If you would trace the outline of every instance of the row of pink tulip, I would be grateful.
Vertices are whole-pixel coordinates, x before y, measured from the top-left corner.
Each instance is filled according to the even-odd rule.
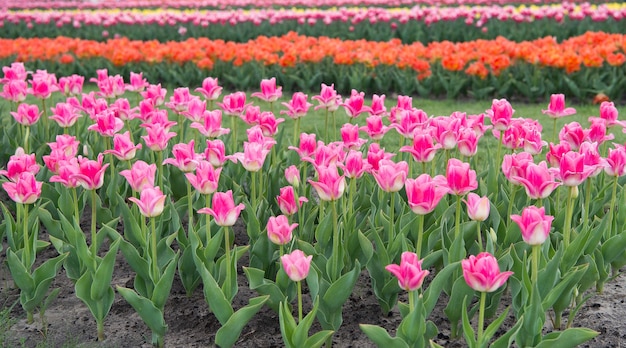
[[[172,8],[227,8],[250,7],[260,8],[269,7],[323,7],[346,6],[384,6],[388,7],[397,6],[426,5],[432,6],[451,5],[488,5],[497,4],[501,5],[512,4],[535,4],[558,3],[558,0],[318,0],[314,1],[296,0],[234,0],[226,2],[217,0],[154,0],[110,1],[95,0],[87,1],[40,0],[27,2],[12,0],[8,0],[1,3],[0,8],[17,9],[26,9],[49,8],[55,9],[64,8],[87,8],[91,9],[114,8],[149,8],[153,7]],[[568,2],[580,3],[588,0],[571,0]]]
[[[72,25],[76,27],[95,25],[107,26],[118,25],[143,25],[147,24],[170,25],[188,25],[202,26],[247,23],[260,24],[265,22],[276,24],[287,21],[296,21],[301,24],[314,24],[319,21],[328,24],[335,22],[349,22],[353,24],[364,22],[394,22],[405,23],[411,21],[419,21],[428,24],[445,21],[465,20],[467,24],[484,25],[490,20],[525,22],[531,22],[542,19],[552,19],[559,22],[565,19],[578,20],[590,18],[594,21],[605,21],[609,19],[620,20],[626,17],[626,6],[593,5],[586,3],[579,5],[571,3],[564,3],[556,5],[546,5],[527,7],[502,6],[446,7],[435,6],[392,9],[369,7],[362,8],[316,9],[305,10],[289,9],[265,9],[245,11],[233,10],[195,12],[172,10],[160,10],[155,12],[119,11],[58,11],[42,10],[22,12],[5,11],[0,13],[0,23],[13,24],[24,22],[30,26],[41,24]]]

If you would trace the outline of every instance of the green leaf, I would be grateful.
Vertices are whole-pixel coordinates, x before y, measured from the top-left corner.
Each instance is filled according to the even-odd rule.
[[[264,303],[268,300],[269,296],[261,296],[250,299],[249,304],[235,312],[221,328],[216,332],[215,343],[221,347],[229,347],[233,346],[241,334],[241,332],[245,326],[256,313],[260,310]]]
[[[626,231],[612,237],[603,243],[601,248],[605,263],[610,263],[623,253],[626,248]]]
[[[587,328],[569,328],[560,332],[554,332],[543,337],[542,341],[534,347],[539,348],[561,347],[565,348],[570,347],[575,347],[596,337],[599,333]]]
[[[466,341],[470,348],[477,347],[476,335],[471,325],[468,317],[466,299],[467,301],[467,297],[464,297],[462,305],[463,309],[462,310],[462,323],[463,331]]]
[[[502,314],[487,327],[484,332],[484,337],[485,343],[489,342],[491,339],[496,333],[504,321],[507,317],[509,311],[509,307],[507,307]]]
[[[327,307],[334,308],[341,308],[347,299],[350,295],[358,277],[360,272],[360,266],[357,261],[355,268],[351,271],[347,273],[340,277],[337,281],[333,282],[326,292],[323,296],[322,300]]]
[[[494,341],[490,346],[492,348],[507,348],[511,347],[514,340],[518,332],[524,321],[524,316],[522,315],[515,325],[504,334]]]
[[[319,305],[319,297],[316,297],[314,301],[312,309],[298,324],[293,334],[292,339],[293,344],[297,347],[305,347],[311,325],[313,324]]]
[[[163,309],[166,301],[169,296],[177,264],[179,253],[177,252],[174,257],[165,268],[157,284],[155,284],[154,291],[151,300],[157,308]]]
[[[56,275],[61,267],[64,260],[67,256],[67,253],[48,260],[33,272],[33,279],[36,287],[33,293],[27,294],[28,301],[22,301],[22,305],[26,309],[30,308],[31,310],[41,305],[45,298],[49,288]],[[23,300],[21,296],[19,300]]]
[[[312,348],[317,348],[321,347],[325,343],[327,339],[331,337],[334,332],[335,331],[329,330],[324,330],[316,333],[308,338],[303,346],[303,347]]]
[[[427,317],[432,312],[437,302],[442,291],[446,285],[450,280],[454,272],[458,270],[460,266],[460,262],[456,262],[448,265],[438,272],[425,291],[423,296],[424,300],[424,304],[426,311]]]
[[[293,343],[293,334],[297,327],[296,321],[291,313],[288,303],[284,302],[285,303],[281,303],[279,313],[279,318],[281,333],[284,341],[287,348],[297,348]]]
[[[139,295],[133,290],[117,286],[116,289],[128,303],[132,306],[142,319],[147,326],[155,333],[160,336],[164,336],[167,329],[167,326],[164,320],[163,312],[158,308],[148,299]]]
[[[409,348],[408,344],[404,342],[401,338],[395,337],[391,337],[387,331],[383,328],[379,326],[367,324],[359,324],[359,326],[363,332],[367,335],[369,339],[373,341],[378,347],[399,348]]]
[[[269,296],[267,303],[273,310],[278,311],[279,309],[279,303],[287,301],[287,296],[278,285],[270,280],[265,278],[265,271],[256,268],[242,267],[247,277],[250,289],[256,291],[260,294]]]
[[[36,284],[33,278],[30,273],[23,264],[18,256],[9,248],[6,250],[8,264],[13,279],[15,283],[23,292],[30,293],[34,292]]]
[[[205,299],[218,320],[223,326],[234,313],[234,312],[230,302],[228,301],[219,285],[211,273],[207,269],[205,265],[201,261],[197,254],[201,250],[196,250],[194,256],[194,260],[199,273],[203,281],[203,288]]]
[[[111,280],[117,254],[121,239],[118,239],[112,243],[109,250],[98,266],[93,278],[93,283],[91,284],[90,297],[94,300],[100,300],[107,290],[111,288]]]
[[[475,293],[475,291],[469,287],[465,281],[464,277],[459,277],[454,281],[448,304],[447,305],[444,310],[444,312],[450,321],[450,322],[457,323],[461,319],[463,314],[467,312],[467,308],[463,304],[466,300],[466,298],[472,299]]]

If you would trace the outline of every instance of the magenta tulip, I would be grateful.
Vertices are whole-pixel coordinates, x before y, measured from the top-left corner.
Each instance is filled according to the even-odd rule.
[[[471,169],[469,163],[465,163],[452,157],[448,162],[446,175],[449,191],[452,194],[459,195],[463,195],[477,188],[478,184],[475,171]]]
[[[405,187],[409,206],[414,213],[420,215],[425,215],[433,211],[439,203],[440,201],[448,192],[446,180],[443,176],[439,176],[432,178],[427,174],[422,174],[416,179],[407,179],[405,183]]]
[[[138,160],[132,164],[131,169],[127,170],[123,170],[119,173],[126,179],[132,190],[136,192],[142,192],[145,188],[154,186],[156,171],[157,169],[156,164],[152,164],[148,165],[145,161]]]
[[[103,154],[99,154],[96,161],[80,156],[78,157],[79,169],[79,173],[72,175],[82,187],[87,190],[94,190],[100,188],[104,182],[104,173],[109,165],[108,163],[103,165]]]
[[[371,172],[379,186],[384,192],[397,192],[401,190],[406,180],[408,173],[408,166],[407,162],[403,161],[396,163],[390,160],[381,160],[379,163],[379,168]]]
[[[318,181],[308,180],[308,181],[316,190],[320,199],[324,201],[334,201],[340,198],[344,194],[346,184],[344,175],[339,175],[336,165],[332,164],[328,166],[315,166],[318,173]]]
[[[244,204],[240,204],[235,207],[232,191],[230,190],[226,192],[216,192],[212,198],[212,208],[206,207],[198,210],[198,213],[209,214],[214,217],[216,224],[220,226],[233,226],[238,218],[241,211],[245,208]]]
[[[207,195],[216,192],[219,182],[220,175],[222,168],[220,167],[216,169],[211,163],[205,160],[200,160],[197,165],[195,169],[195,173],[190,173],[192,172],[185,173],[186,178],[195,189],[201,194]]]
[[[269,240],[273,243],[277,245],[284,245],[291,241],[292,237],[292,233],[294,229],[299,225],[296,223],[290,225],[288,219],[285,215],[281,215],[276,217],[273,216],[269,218],[267,225],[267,233]]]
[[[416,253],[406,251],[401,254],[401,261],[399,265],[395,264],[386,265],[385,269],[393,274],[398,280],[398,285],[403,289],[407,291],[414,291],[421,287],[425,278],[430,272],[421,268],[422,260],[419,260]]]
[[[511,220],[517,223],[521,231],[522,237],[525,242],[530,245],[539,245],[544,243],[548,237],[554,217],[552,216],[546,216],[544,207],[539,208],[535,206],[529,206],[523,209],[521,216],[514,214],[510,216]]]
[[[104,154],[112,154],[121,161],[125,161],[130,160],[134,158],[138,149],[141,149],[142,145],[140,144],[135,145],[130,138],[130,132],[126,131],[125,133],[121,134],[115,134],[113,138],[113,149],[104,151]]]
[[[43,183],[36,180],[33,173],[27,171],[21,173],[14,182],[6,182],[2,184],[3,189],[5,190],[11,199],[17,203],[24,204],[32,204],[40,197]]]
[[[276,87],[276,78],[272,77],[271,79],[264,79],[260,82],[260,86],[261,92],[254,92],[251,96],[255,97],[267,102],[273,102],[279,99],[282,95],[282,87]]]
[[[543,114],[546,114],[553,118],[558,118],[575,114],[576,110],[570,107],[566,108],[565,105],[565,98],[564,94],[552,94],[550,98],[550,102],[548,106],[548,110],[542,110]]]
[[[280,193],[276,198],[280,209],[283,214],[289,216],[293,215],[297,212],[304,202],[308,202],[308,199],[305,197],[297,197],[293,186],[286,186],[281,188],[280,189]]]
[[[502,286],[513,273],[512,271],[501,272],[496,258],[487,252],[483,252],[476,256],[470,255],[468,259],[462,260],[463,276],[468,286],[474,290],[481,292],[493,292]]]
[[[514,175],[512,179],[523,186],[529,198],[536,199],[540,199],[547,198],[562,183],[555,181],[555,174],[547,168],[547,162],[543,161],[538,164],[532,163],[533,162],[528,163],[524,170],[521,170]]]
[[[133,197],[127,198],[131,201],[135,203],[138,207],[142,215],[146,217],[155,217],[160,215],[163,211],[166,198],[166,195],[163,194],[159,187],[147,187],[142,190],[140,194],[140,198]]]

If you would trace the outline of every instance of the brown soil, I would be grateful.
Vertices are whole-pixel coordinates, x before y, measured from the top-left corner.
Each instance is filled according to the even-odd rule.
[[[75,295],[73,285],[61,270],[52,286],[61,288],[60,295],[46,312],[49,333],[44,337],[41,324],[37,319],[33,325],[26,324],[25,314],[19,304],[19,291],[14,288],[6,265],[4,251],[0,256],[0,307],[16,303],[10,315],[17,320],[10,330],[5,347],[34,347],[43,344],[47,347],[75,346],[84,347],[150,347],[150,331],[128,303],[118,293],[110,313],[105,321],[106,339],[102,342],[96,342],[96,325],[87,308]],[[179,280],[175,279],[166,308],[165,319],[169,326],[165,341],[166,347],[203,347],[214,346],[215,333],[219,327],[218,321],[209,310],[200,287],[188,298]],[[626,276],[621,275],[606,285],[603,294],[595,294],[582,308],[576,317],[574,325],[593,329],[601,333],[584,347],[618,347],[626,345],[626,327],[623,323],[623,318],[626,313]],[[378,304],[372,292],[367,274],[363,271],[351,296],[343,307],[344,321],[340,329],[333,337],[334,347],[374,347],[373,343],[363,334],[358,325],[364,323],[379,325],[391,332],[399,325],[400,316],[396,309],[389,316],[381,314]],[[245,327],[235,347],[283,347],[277,313],[265,306]],[[440,332],[435,342],[445,347],[465,347],[463,339],[450,339],[449,324],[443,313],[446,300],[441,298],[430,319],[438,326]],[[113,276],[113,284],[131,287],[134,274],[120,253]],[[239,268],[239,292],[234,301],[235,310],[246,304],[250,298],[258,295],[247,287],[247,280]],[[38,261],[55,255],[55,250],[48,250],[38,256]],[[239,266],[248,264],[246,256],[239,261]],[[512,326],[511,317],[504,326]],[[312,331],[319,330],[319,326],[313,326]],[[41,239],[46,239],[46,234],[42,232]],[[405,301],[406,297],[400,296],[400,301]],[[310,300],[304,307],[310,306]]]

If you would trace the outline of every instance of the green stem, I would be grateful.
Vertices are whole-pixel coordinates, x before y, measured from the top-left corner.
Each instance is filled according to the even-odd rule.
[[[557,125],[556,127],[557,119],[555,118],[553,118],[553,132],[552,136],[553,140],[553,143],[556,144],[559,142],[557,136]]]
[[[111,180],[113,180],[115,173],[115,167],[113,158],[114,156],[113,155],[109,155],[110,170],[111,176]],[[105,142],[106,150],[112,149],[111,142],[111,138],[109,137],[105,137]]]
[[[91,252],[94,259],[94,263],[96,262],[95,259],[97,255],[98,248],[97,244],[96,229],[96,222],[97,224],[96,216],[97,218],[96,209],[96,189],[91,190],[91,196],[92,200],[91,205]]]
[[[232,141],[231,142],[232,149],[231,152],[234,153],[236,152],[237,148],[237,126],[236,117],[238,116],[232,115],[231,118]]]
[[[24,246],[23,259],[23,263],[29,272],[33,263],[31,260],[32,256],[31,255],[31,244],[29,235],[28,224],[28,217],[29,211],[28,213],[29,208],[27,204],[20,204],[23,208],[23,238]]]
[[[585,198],[583,216],[583,228],[587,228],[589,223],[589,215],[590,217],[589,209],[591,197],[591,182],[590,178],[588,178],[585,183]],[[611,205],[611,210],[613,207],[613,205]]]
[[[615,230],[614,232],[613,226],[613,222],[615,213],[614,213],[616,205],[616,198],[618,183],[618,176],[614,176],[612,195],[611,200],[611,204],[609,208],[610,209],[609,224],[609,229],[608,238],[606,239],[613,237]]]
[[[42,104],[43,118],[42,116],[44,131],[45,136],[44,138],[44,142],[48,141],[49,137],[48,115],[46,107],[45,99],[42,99]]]
[[[573,194],[574,186],[569,186],[567,193],[566,212],[564,229],[563,233],[563,237],[564,247],[567,248],[570,242],[571,228],[572,219],[573,211]]]
[[[180,141],[181,143],[185,142],[185,131],[184,120],[185,120],[182,114],[180,112],[178,115],[178,122],[180,133]]]
[[[151,252],[153,280],[154,284],[156,285],[160,279],[160,272],[158,267],[157,250],[157,243],[156,226],[155,217],[150,218],[151,224]]]
[[[193,213],[193,202],[192,195],[191,184],[188,179],[187,181],[186,179],[187,186],[188,206],[188,236],[190,236],[193,231],[193,220],[194,222]]]
[[[30,127],[28,126],[24,126],[25,129],[24,134],[24,150],[26,154],[29,154],[29,143],[30,131]]]
[[[298,323],[300,323],[303,319],[303,312],[302,293],[302,288],[301,281],[298,281],[297,283],[298,299]]]
[[[328,143],[329,141],[329,127],[328,129],[329,121],[329,113],[328,108],[325,108],[325,139]]]
[[[481,228],[481,224],[480,221],[477,221],[477,238],[479,247],[479,251],[482,252],[484,251],[482,240]]]
[[[253,212],[255,214],[257,214],[257,183],[256,172],[251,172],[251,195],[250,199],[252,204]]]
[[[532,284],[536,284],[538,280],[539,256],[540,258],[541,249],[541,245],[533,245],[532,248],[532,267],[531,280]]]
[[[78,227],[79,225],[80,227],[80,216],[78,204],[77,189],[75,186],[74,188],[72,188],[73,199],[74,205],[74,209],[75,221]]]
[[[159,187],[163,193],[164,191],[165,193],[165,189],[163,186],[164,177],[163,166],[163,155],[162,151],[157,151],[157,163],[158,174],[157,172],[158,178]]]
[[[389,238],[388,243],[392,243],[395,238],[395,192],[391,192],[390,207],[390,225]]]
[[[480,302],[479,313],[478,326],[477,343],[479,347],[482,346],[484,321],[486,296],[486,292],[481,292]]]
[[[336,140],[337,140],[337,136],[336,131],[337,133],[336,116],[336,111],[334,111],[330,114],[332,114],[333,122],[333,139]]]
[[[103,341],[105,338],[104,332],[104,328],[103,321],[101,320],[97,320],[97,340],[99,341]]]
[[[206,241],[205,248],[209,243],[212,238],[210,223],[211,214],[205,214],[206,237]],[[205,194],[205,207],[209,207],[210,205],[211,198],[211,194],[207,194],[206,196]]]
[[[230,295],[230,286],[232,270],[231,263],[230,240],[230,232],[228,227],[224,225],[224,233],[225,251],[226,273],[226,278],[225,282],[226,284],[224,293]]]
[[[300,122],[301,118],[300,117],[295,119],[295,126],[293,138],[293,146],[297,146],[298,144],[298,142],[297,141],[300,134]]]
[[[415,304],[414,295],[417,291],[418,290],[412,290],[414,291],[409,291],[408,295],[409,305],[409,313],[412,313],[415,308]],[[418,258],[419,260],[419,257]]]
[[[518,187],[518,186],[512,183],[510,183],[510,199],[507,214],[507,228],[511,225],[511,221],[510,217],[513,211],[513,207],[515,204],[515,198]]]
[[[356,178],[351,178],[350,180],[348,196],[348,205],[349,213],[350,217],[352,217],[354,213],[354,202],[353,200],[354,192],[356,189]]]
[[[415,250],[416,255],[417,253],[417,259],[420,259],[422,246],[423,237],[424,229],[424,222],[425,216],[420,214],[419,216],[418,214],[418,232],[416,245]]]
[[[455,239],[459,238],[460,234],[460,226],[461,206],[461,196],[457,195],[456,209],[455,226]]]
[[[333,252],[332,257],[333,267],[332,269],[333,273],[331,277],[334,282],[338,278],[340,273],[339,266],[339,259],[341,256],[339,252],[339,245],[340,241],[339,232],[337,222],[338,217],[337,215],[336,202],[334,199],[331,203],[332,214],[333,230]]]

